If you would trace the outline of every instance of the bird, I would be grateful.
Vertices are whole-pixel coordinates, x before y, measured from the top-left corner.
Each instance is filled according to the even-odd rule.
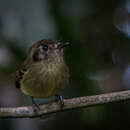
[[[34,111],[38,111],[36,110],[39,109],[39,105],[35,102],[34,98],[48,98],[54,96],[58,97],[57,98],[60,102],[61,106],[65,105],[64,104],[63,97],[58,93],[61,92],[69,83],[69,69],[64,59],[64,48],[68,46],[70,44],[67,42],[63,42],[59,40],[51,39],[44,39],[42,40],[41,40],[32,45],[28,52],[27,56],[20,68],[16,71],[15,82],[16,88],[18,88],[26,95],[30,96],[32,101],[32,105],[34,109]]]

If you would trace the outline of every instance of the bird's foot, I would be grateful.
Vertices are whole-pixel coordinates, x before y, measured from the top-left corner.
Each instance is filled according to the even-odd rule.
[[[64,100],[62,96],[57,94],[56,97],[57,97],[56,101],[60,101],[60,104],[62,108],[64,105]]]
[[[31,97],[32,103],[32,107],[34,112],[36,112],[40,110],[40,108],[38,104],[37,104],[33,98],[34,97]]]

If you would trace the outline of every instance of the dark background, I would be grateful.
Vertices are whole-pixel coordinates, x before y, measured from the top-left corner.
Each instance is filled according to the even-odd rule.
[[[14,77],[16,69],[18,68],[25,58],[28,48],[35,42],[44,38],[52,38],[70,42],[70,47],[67,48],[65,52],[65,59],[70,69],[71,77],[70,85],[61,94],[66,98],[93,95],[99,94],[130,89],[130,15],[130,0],[61,0],[13,0],[0,0],[0,106],[4,107],[21,106],[31,104],[30,98],[26,96],[14,87]],[[50,129],[56,130],[63,129],[61,130],[72,129],[77,130],[82,129],[93,130],[91,129],[110,130],[116,130],[129,129],[130,125],[130,101],[124,101],[122,102],[114,103],[93,107],[75,110],[73,110],[66,112],[54,114],[48,117],[32,119],[13,119],[8,120],[6,119],[0,120],[0,130],[52,130]],[[51,99],[41,100],[37,100],[37,102],[42,103],[50,101]]]

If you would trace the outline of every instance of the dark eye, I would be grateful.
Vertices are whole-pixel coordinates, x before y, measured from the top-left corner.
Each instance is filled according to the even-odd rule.
[[[48,49],[48,45],[43,45],[42,49],[45,51],[49,50]]]

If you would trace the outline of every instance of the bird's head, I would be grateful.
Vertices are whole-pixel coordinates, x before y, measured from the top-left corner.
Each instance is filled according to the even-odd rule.
[[[67,42],[63,42],[56,40],[48,39],[44,39],[42,40],[41,40],[34,44],[30,49],[30,55],[35,62],[36,60],[36,62],[44,60],[44,61],[46,60],[50,60],[54,59],[58,57],[63,57],[63,51],[65,47],[69,45],[69,43]]]

